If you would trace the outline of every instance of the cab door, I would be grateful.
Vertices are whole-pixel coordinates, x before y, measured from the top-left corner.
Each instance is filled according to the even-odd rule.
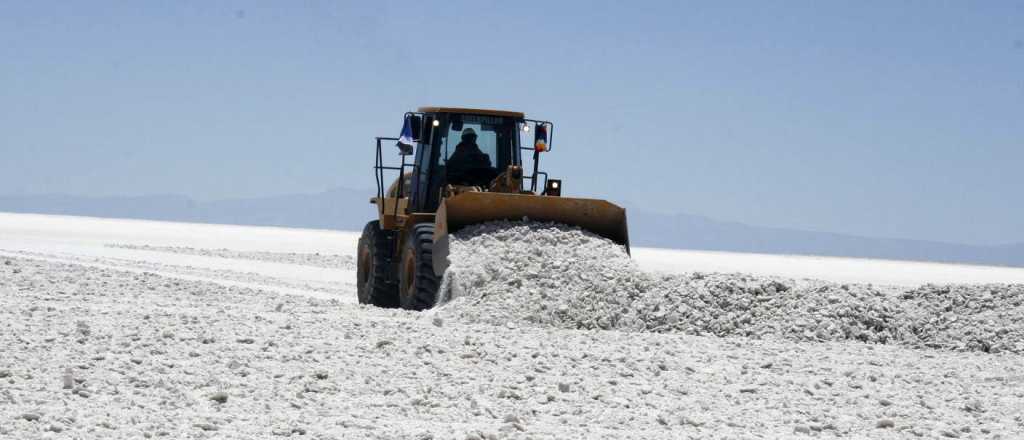
[[[431,115],[424,115],[422,119],[422,126],[420,130],[422,136],[417,145],[410,203],[410,212],[432,212],[436,210],[438,203],[437,198],[440,182],[436,176],[437,172],[433,165],[437,160],[437,137],[433,122],[437,116]]]

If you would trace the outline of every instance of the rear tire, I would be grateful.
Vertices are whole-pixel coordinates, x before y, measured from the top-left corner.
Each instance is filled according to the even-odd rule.
[[[379,221],[371,221],[364,228],[362,235],[359,240],[357,253],[357,291],[359,303],[388,308],[394,308],[399,306],[398,287],[394,276],[388,273],[393,267],[391,255],[394,251],[394,233],[390,231],[385,231],[380,228]]]
[[[399,295],[402,308],[409,310],[424,310],[432,308],[436,304],[439,280],[433,269],[432,250],[433,246],[434,224],[422,223],[413,226],[403,248],[399,273]]]

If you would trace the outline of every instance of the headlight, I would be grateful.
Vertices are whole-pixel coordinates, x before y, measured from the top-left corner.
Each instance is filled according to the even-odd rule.
[[[562,187],[560,179],[549,179],[546,183],[546,187],[543,195],[554,196],[560,196]]]

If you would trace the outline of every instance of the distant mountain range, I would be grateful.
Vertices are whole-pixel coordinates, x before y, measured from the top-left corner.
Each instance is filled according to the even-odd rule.
[[[1000,246],[983,246],[901,239],[873,238],[829,233],[754,226],[688,214],[666,215],[635,209],[628,210],[631,241],[634,246],[780,254],[795,254],[964,263],[1024,267],[1024,243]],[[315,194],[299,194],[257,198],[198,201],[183,196],[167,195],[128,197],[88,197],[60,195],[0,196],[0,211],[14,212],[193,222],[349,230],[360,231],[367,221],[374,217],[375,211],[369,203],[370,191],[338,188]]]

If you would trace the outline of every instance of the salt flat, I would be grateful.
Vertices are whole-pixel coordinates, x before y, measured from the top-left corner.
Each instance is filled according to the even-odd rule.
[[[222,248],[243,251],[291,252],[354,255],[359,233],[353,232],[267,227],[201,224],[29,214],[0,213],[0,250],[45,253],[54,257],[63,256],[128,258],[159,263],[179,264],[183,262],[177,255],[106,247],[111,244],[190,247],[211,249]],[[793,278],[811,278],[829,281],[899,285],[912,285],[928,283],[1024,283],[1024,268],[1015,268],[864,259],[641,248],[633,248],[633,257],[644,269],[669,273],[706,272],[733,272]],[[348,273],[327,271],[305,272],[294,267],[264,266],[248,263],[240,265],[248,270],[274,276],[315,281],[352,279]],[[219,259],[187,258],[189,264],[220,269],[241,268],[235,262]]]
[[[629,325],[613,330],[563,328],[574,321],[515,320],[487,323],[487,306],[462,314],[456,301],[435,312],[417,313],[356,305],[351,261],[357,235],[343,232],[11,214],[0,214],[0,438],[321,438],[325,439],[732,438],[1021,438],[1024,434],[1024,357],[1013,349],[990,353],[967,343],[954,350],[876,343],[821,341],[773,320],[761,335],[696,336],[681,329],[660,333]],[[960,282],[1021,282],[1021,269],[834,259],[815,265],[816,258],[635,249],[640,269],[682,274],[719,271],[889,284],[944,281],[952,272]],[[980,289],[948,290],[961,296],[953,309],[970,312],[988,300],[979,297],[1011,286],[991,285]],[[1012,334],[1021,330],[1018,318],[993,309],[970,317],[998,322]],[[770,311],[777,292],[814,292],[772,284],[758,310]],[[702,289],[716,288],[715,277],[674,274]],[[816,308],[787,302],[779,304],[799,310],[794,322],[812,317]],[[941,315],[946,298],[938,294],[933,312]],[[558,290],[536,297],[559,300]],[[782,280],[788,286],[820,285]],[[943,323],[959,322],[956,316],[943,316]]]

